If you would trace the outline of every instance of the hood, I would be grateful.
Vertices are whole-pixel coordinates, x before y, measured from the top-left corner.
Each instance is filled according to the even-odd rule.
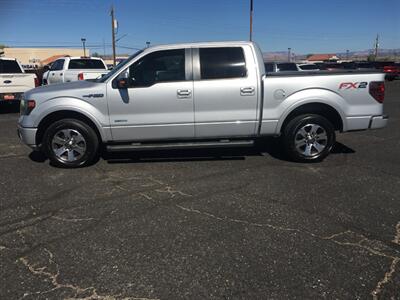
[[[32,89],[24,93],[24,99],[32,99],[39,102],[43,102],[55,98],[66,97],[70,97],[75,98],[84,99],[83,95],[93,94],[104,93],[105,87],[104,89],[105,84],[91,81],[77,81],[73,82],[57,84],[43,86]]]

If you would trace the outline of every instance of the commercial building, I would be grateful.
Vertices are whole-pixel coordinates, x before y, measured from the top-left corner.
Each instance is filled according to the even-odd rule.
[[[54,60],[61,56],[69,55],[70,56],[83,56],[83,49],[59,48],[4,48],[4,57],[15,58],[23,65],[31,65],[39,67],[52,62],[52,58],[56,57]],[[88,48],[86,51],[86,55],[90,55]]]

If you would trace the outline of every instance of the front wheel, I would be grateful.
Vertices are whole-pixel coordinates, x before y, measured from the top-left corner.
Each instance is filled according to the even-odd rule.
[[[44,151],[52,164],[59,167],[70,168],[82,167],[90,164],[94,162],[98,155],[99,141],[96,133],[92,128],[82,121],[73,119],[64,119],[56,122],[49,126],[44,135],[43,142]]]
[[[308,162],[321,161],[328,156],[335,142],[335,133],[334,128],[331,122],[322,116],[314,114],[307,114],[298,116],[291,120],[285,127],[283,131],[283,141],[285,150],[290,159],[299,162]]]

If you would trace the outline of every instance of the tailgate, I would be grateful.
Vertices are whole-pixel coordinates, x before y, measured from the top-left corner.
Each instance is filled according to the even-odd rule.
[[[95,79],[102,76],[103,74],[107,74],[109,72],[105,70],[89,70],[87,71],[83,71],[84,75],[84,79]]]
[[[29,74],[23,73],[21,74],[1,74],[0,77],[0,93],[22,93],[35,87],[34,78],[35,74]]]

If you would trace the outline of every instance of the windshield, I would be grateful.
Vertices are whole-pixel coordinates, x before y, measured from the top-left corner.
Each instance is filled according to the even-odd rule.
[[[102,77],[96,80],[96,82],[104,82],[106,81],[116,73],[120,70],[124,68],[131,60],[143,52],[143,50],[140,50],[132,55],[127,59],[124,61],[120,63],[113,69],[108,73]]]

